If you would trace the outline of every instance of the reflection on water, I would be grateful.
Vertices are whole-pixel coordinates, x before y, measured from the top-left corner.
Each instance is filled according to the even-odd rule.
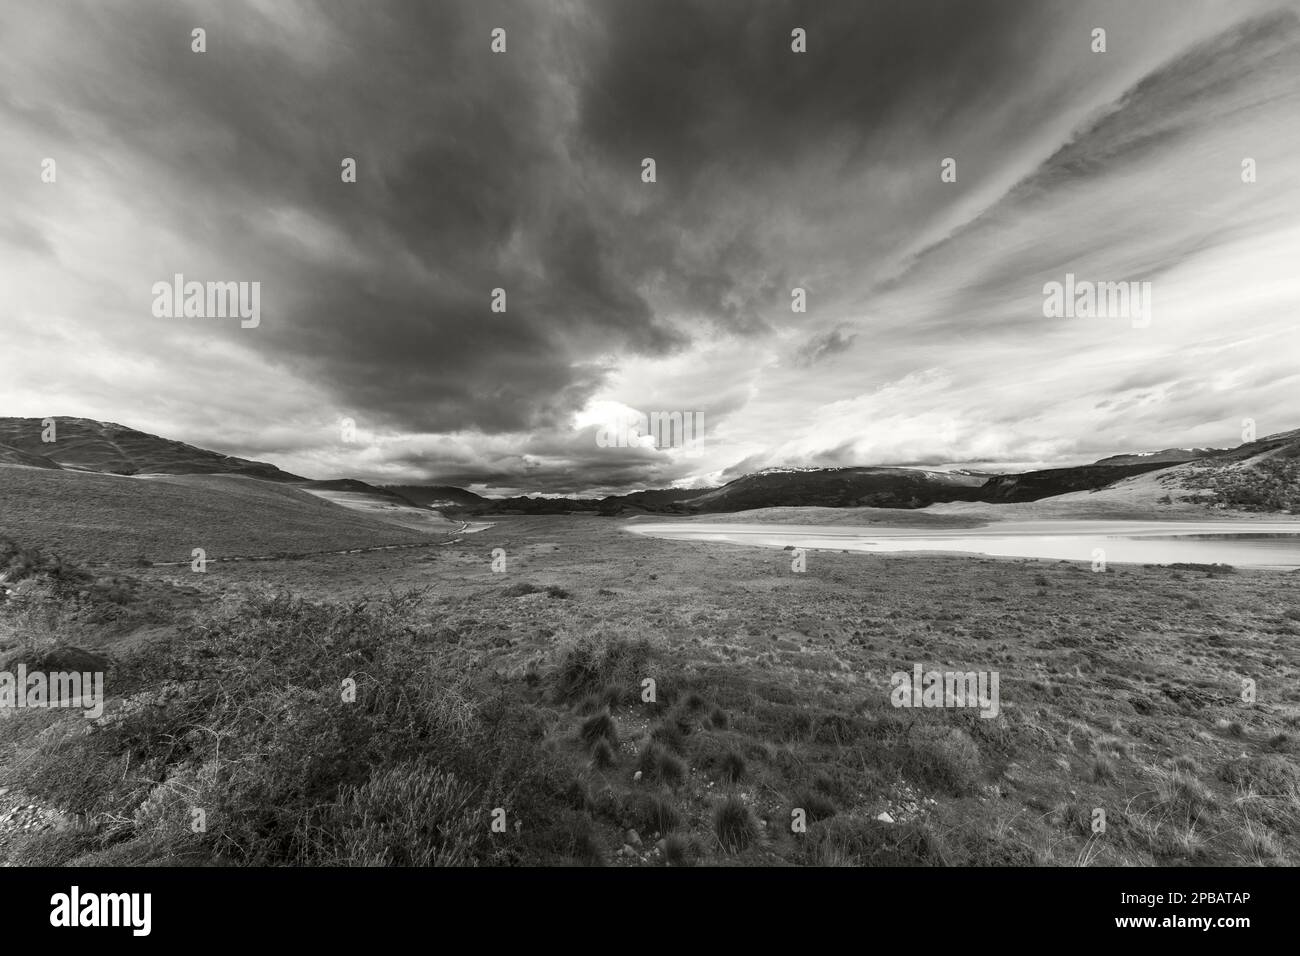
[[[670,539],[718,541],[757,546],[881,552],[954,552],[996,556],[1093,561],[1095,549],[1102,548],[1107,563],[1220,563],[1243,567],[1300,568],[1300,521],[1218,522],[1163,521],[1060,521],[1003,522],[976,528],[945,530],[902,528],[650,521],[628,525],[633,532]]]

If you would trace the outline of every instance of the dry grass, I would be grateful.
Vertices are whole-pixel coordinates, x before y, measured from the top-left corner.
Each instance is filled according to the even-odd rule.
[[[370,859],[593,864],[1025,865],[1292,864],[1300,860],[1300,810],[1293,745],[1300,710],[1300,672],[1290,631],[1288,580],[1270,571],[1223,575],[1128,566],[1093,575],[1084,564],[814,552],[807,574],[794,575],[780,552],[636,538],[597,518],[510,519],[425,563],[397,552],[265,565],[243,578],[234,570],[196,599],[199,629],[184,640],[155,642],[119,653],[109,691],[139,709],[84,744],[78,736],[12,722],[3,759],[32,769],[41,799],[117,821],[87,840],[32,849],[24,859],[67,861],[111,852],[118,863],[189,854],[226,860]],[[897,710],[889,704],[890,675],[913,666],[1000,672],[1002,713],[992,720],[956,709]],[[386,800],[403,793],[437,818],[455,819],[455,778],[481,814],[505,807],[508,833],[395,848],[414,820],[375,830]],[[213,803],[215,825],[201,841],[169,829],[197,799]],[[344,675],[356,675],[367,705],[342,721],[330,702]],[[310,600],[256,598],[258,584],[291,584]],[[487,556],[497,546],[511,555],[508,576],[492,574]],[[172,572],[141,570],[141,587],[162,587]],[[141,707],[171,686],[185,691],[162,707]],[[147,756],[123,777],[124,754],[135,746]],[[423,600],[402,600],[402,587],[433,585]],[[1241,701],[1241,678],[1257,680],[1258,700]],[[621,851],[631,828],[646,838],[632,855]],[[807,810],[806,831],[791,830],[793,807]],[[351,808],[343,817],[319,813],[322,802]],[[422,766],[433,739],[446,760]],[[535,589],[506,598],[506,588],[523,580]],[[1091,829],[1094,809],[1105,810],[1105,832]],[[52,624],[53,639],[82,618]],[[714,816],[730,805],[722,832]],[[286,715],[267,724],[254,713]]]

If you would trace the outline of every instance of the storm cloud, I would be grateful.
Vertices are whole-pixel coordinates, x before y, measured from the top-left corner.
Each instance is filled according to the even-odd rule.
[[[834,463],[990,467],[1065,464],[1147,447],[1230,444],[1243,416],[1258,419],[1262,433],[1300,426],[1294,378],[1299,196],[1300,18],[1283,2],[918,2],[881,4],[707,0],[552,2],[200,2],[53,0],[0,8],[0,189],[5,197],[0,235],[0,408],[8,415],[74,415],[113,421],[317,477],[460,484],[487,491],[604,492],[711,481],[745,467]],[[1156,301],[1151,328],[1043,317],[1043,285],[1071,273],[1100,281],[1151,281]],[[178,273],[200,280],[261,281],[262,323],[254,330],[218,319],[155,318],[149,289]],[[703,412],[707,437],[701,448],[600,447],[598,423],[619,410]],[[340,441],[342,419],[356,422],[358,442]],[[806,289],[807,312],[791,310],[793,288]],[[806,31],[807,52],[791,50],[792,30]],[[1106,28],[1107,52],[1093,51],[1095,28]],[[940,179],[943,160],[955,160],[956,181]],[[1245,157],[1259,170],[1254,183],[1241,180]],[[206,31],[206,52],[191,49],[196,27]],[[491,50],[493,30],[505,30],[506,51]]]

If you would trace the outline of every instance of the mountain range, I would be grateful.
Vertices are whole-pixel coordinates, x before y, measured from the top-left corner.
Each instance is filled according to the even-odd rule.
[[[455,486],[407,484],[379,487],[350,478],[316,481],[286,472],[272,464],[225,455],[116,424],[81,418],[54,418],[56,441],[43,442],[44,419],[0,417],[0,463],[56,470],[130,476],[181,475],[229,475],[294,486],[347,507],[398,514],[411,527],[408,509],[431,510],[459,518],[472,515],[593,513],[602,515],[722,513],[781,506],[919,508],[942,502],[1017,503],[1082,492],[1095,492],[1147,473],[1165,471],[1159,487],[1193,491],[1192,501],[1258,510],[1290,510],[1295,463],[1300,457],[1300,430],[1284,432],[1227,449],[1191,448],[1115,455],[1090,464],[1012,474],[991,474],[898,467],[778,468],[745,475],[716,488],[647,490],[598,498],[522,496],[489,498]]]

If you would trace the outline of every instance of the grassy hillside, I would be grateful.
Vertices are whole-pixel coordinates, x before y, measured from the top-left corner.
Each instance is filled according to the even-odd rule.
[[[40,464],[33,456],[70,468],[124,475],[148,473],[188,474],[237,474],[272,481],[302,480],[269,464],[224,455],[115,424],[71,417],[54,417],[54,442],[43,442],[44,424],[41,418],[0,418],[0,463]]]
[[[992,478],[981,488],[975,499],[991,503],[1007,503],[1036,501],[1074,492],[1097,490],[1114,484],[1127,478],[1169,466],[1160,462],[1149,461],[1141,463],[1124,465],[1095,465],[1037,471],[1021,474],[1003,475]]]
[[[489,500],[466,490],[451,486],[392,485],[383,489],[400,495],[407,500],[420,506],[443,508],[475,508],[489,505]]]
[[[1300,513],[1300,434],[1288,431],[1203,458],[1126,477],[1101,488],[1053,496],[1016,507],[1017,517],[1172,517],[1186,519],[1235,518]],[[953,505],[938,506],[934,509],[952,513],[972,513],[978,509]]]
[[[446,518],[437,511],[417,506],[394,492],[352,481],[312,482],[300,487],[308,493],[372,518],[410,530],[431,533],[446,533],[456,530],[459,524]]]
[[[296,553],[428,541],[427,535],[361,514],[287,485],[234,476],[160,476],[140,478],[0,465],[0,535],[75,559],[99,563],[125,563],[142,557],[152,561],[189,561],[193,548],[204,548],[209,559],[286,552]]]
[[[730,512],[778,506],[869,507],[917,508],[939,501],[970,498],[984,482],[982,478],[958,473],[931,472],[902,468],[836,468],[811,471],[767,472],[744,476],[716,489],[699,494],[684,503],[689,511],[708,512]]]
[[[1284,448],[1272,449],[1242,460],[1214,460],[1188,465],[1171,484],[1177,485],[1179,500],[1251,512],[1271,512],[1300,513],[1300,444],[1291,444]]]

